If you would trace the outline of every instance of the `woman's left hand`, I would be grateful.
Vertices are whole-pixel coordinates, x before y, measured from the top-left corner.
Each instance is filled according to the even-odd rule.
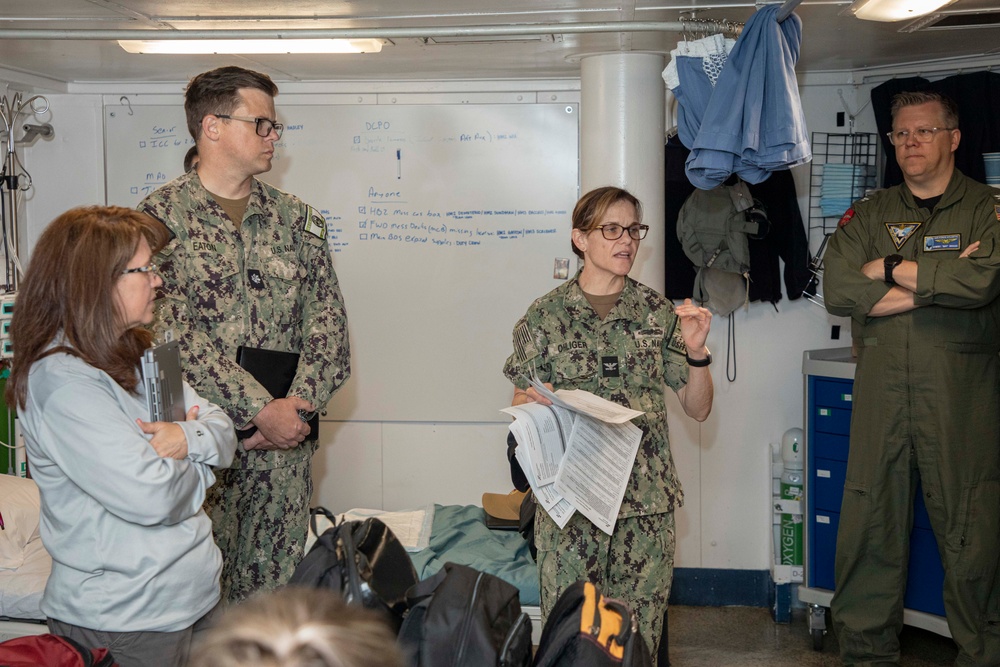
[[[708,309],[694,305],[690,299],[685,299],[683,304],[675,306],[675,312],[680,319],[680,327],[681,335],[687,348],[691,352],[697,352],[704,349],[711,324],[712,314]]]
[[[137,423],[143,432],[152,436],[149,443],[161,458],[184,459],[188,453],[188,447],[185,433],[177,423],[171,422],[147,422],[137,419]],[[197,419],[199,409],[196,405],[189,409],[185,417],[187,421]]]

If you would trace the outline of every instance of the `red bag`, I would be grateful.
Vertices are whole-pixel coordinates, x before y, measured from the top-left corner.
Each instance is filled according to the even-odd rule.
[[[89,649],[67,637],[50,634],[42,634],[16,638],[0,643],[0,667],[119,667],[108,649]]]

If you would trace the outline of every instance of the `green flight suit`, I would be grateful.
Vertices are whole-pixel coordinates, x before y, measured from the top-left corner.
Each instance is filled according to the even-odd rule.
[[[164,282],[156,307],[155,331],[159,338],[170,332],[180,341],[185,378],[201,395],[223,408],[240,430],[273,398],[257,381],[234,361],[240,345],[300,353],[300,360],[289,394],[306,399],[319,411],[351,375],[346,312],[325,236],[325,219],[299,199],[255,179],[241,226],[237,229],[192,170],[152,193],[138,207],[168,226],[174,237],[155,259]],[[295,449],[245,451],[241,443],[231,468],[218,472],[218,481],[205,501],[224,560],[222,579],[223,598],[236,603],[258,590],[283,586],[303,556],[312,486],[310,461],[317,442],[311,438]]]
[[[832,605],[834,626],[846,665],[897,665],[915,486],[920,481],[945,572],[944,601],[949,628],[960,649],[957,665],[1000,665],[1000,618],[996,581],[1000,545],[1000,298],[1000,193],[955,171],[933,212],[918,206],[905,184],[875,193],[855,203],[831,238],[825,257],[824,296],[829,313],[852,317],[852,339],[858,352],[848,466],[835,559],[836,589]],[[892,285],[865,277],[860,269],[866,262],[896,253],[919,264],[915,309],[890,316],[868,317],[868,313]],[[958,256],[970,243],[979,240],[982,246],[967,259]]]
[[[525,389],[532,374],[559,389],[580,389],[646,413],[632,421],[644,432],[613,533],[610,537],[577,512],[562,531],[540,506],[536,512],[536,536],[543,621],[562,591],[577,580],[586,579],[598,584],[605,595],[625,600],[638,616],[640,631],[655,656],[672,579],[675,542],[673,509],[682,504],[683,496],[669,447],[663,384],[677,391],[687,383],[686,351],[679,332],[678,320],[668,299],[628,277],[618,301],[602,322],[578,285],[579,274],[535,302],[514,329],[514,353],[505,361],[504,374],[518,388]]]

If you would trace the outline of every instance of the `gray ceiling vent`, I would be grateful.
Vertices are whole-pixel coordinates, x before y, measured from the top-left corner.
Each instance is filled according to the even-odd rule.
[[[1000,8],[970,12],[938,12],[927,15],[909,23],[901,28],[899,32],[908,33],[923,31],[961,30],[967,29],[1000,27]]]

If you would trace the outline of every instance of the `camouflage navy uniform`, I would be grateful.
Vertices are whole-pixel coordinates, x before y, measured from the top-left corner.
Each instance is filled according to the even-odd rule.
[[[559,389],[580,389],[646,413],[632,421],[644,432],[612,537],[606,534],[577,512],[561,532],[540,506],[537,511],[535,535],[538,557],[543,620],[547,617],[560,593],[577,580],[589,580],[599,585],[605,595],[626,601],[637,613],[642,634],[655,656],[672,578],[675,539],[673,510],[682,504],[683,496],[669,447],[663,384],[676,391],[687,383],[686,352],[673,306],[661,295],[628,277],[618,301],[602,322],[579,287],[579,275],[534,302],[514,330],[514,353],[507,359],[503,372],[518,388],[525,389],[532,374]]]
[[[301,356],[289,395],[301,397],[320,410],[350,375],[347,323],[343,300],[327,246],[324,219],[298,199],[255,179],[242,224],[238,231],[200,181],[197,172],[189,172],[154,192],[139,207],[168,226],[174,237],[155,259],[163,279],[162,297],[157,300],[157,336],[170,332],[181,341],[185,377],[204,397],[222,407],[242,430],[273,397],[235,362],[237,347],[244,346],[299,352]],[[255,591],[284,585],[303,555],[312,485],[310,463],[317,444],[312,436],[299,447],[287,450],[239,450],[230,470],[222,471],[206,502],[224,560],[222,579],[223,598],[236,603]]]
[[[949,628],[960,650],[956,665],[1000,665],[1000,589],[996,578],[1000,553],[1000,230],[1000,194],[956,171],[933,211],[920,207],[905,184],[884,190],[856,202],[833,235],[825,255],[824,297],[830,313],[852,317],[852,338],[858,352],[847,473],[836,548],[836,589],[831,606],[844,664],[897,664],[915,487],[919,478],[944,568],[944,602]],[[895,253],[918,263],[916,309],[880,318],[867,315],[889,290],[890,283],[867,278],[860,269],[865,263]],[[958,258],[963,250],[977,239],[982,245],[967,258]]]

